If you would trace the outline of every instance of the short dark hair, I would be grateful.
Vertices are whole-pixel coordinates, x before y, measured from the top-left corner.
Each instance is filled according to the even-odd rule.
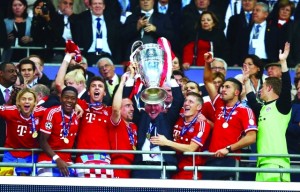
[[[0,71],[5,71],[6,66],[10,64],[13,65],[15,65],[13,63],[9,62],[2,62],[0,65]]]
[[[24,58],[26,59],[22,59],[19,63],[18,66],[18,70],[21,71],[21,69],[22,65],[29,64],[31,64],[34,72],[36,69],[35,63],[27,58]]]
[[[189,83],[193,83],[197,85],[196,86],[200,93],[201,89],[198,83],[194,81],[190,80],[185,84]]]
[[[88,91],[90,88],[90,86],[92,82],[97,81],[101,81],[105,86],[105,82],[103,78],[99,76],[95,76],[93,77],[89,80],[88,87]]]
[[[174,70],[172,73],[173,77],[175,75],[179,75],[183,77],[185,77],[184,73],[180,70]]]
[[[235,87],[239,92],[239,97],[243,89],[242,83],[238,80],[234,78],[228,78],[224,81],[227,82],[228,81],[234,83]]]
[[[62,91],[61,95],[65,95],[63,94],[67,91],[72,91],[76,94],[76,98],[78,96],[78,92],[74,87],[70,86],[66,86]]]

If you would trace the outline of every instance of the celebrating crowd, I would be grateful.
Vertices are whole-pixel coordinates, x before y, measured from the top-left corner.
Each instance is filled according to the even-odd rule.
[[[85,1],[86,9],[76,15],[73,11],[74,0],[57,0],[57,10],[51,0],[37,0],[33,3],[32,16],[28,15],[28,2],[24,0],[9,0],[7,14],[1,11],[0,30],[0,45],[3,49],[0,70],[0,146],[16,149],[41,148],[41,152],[33,154],[27,150],[4,151],[2,162],[32,163],[52,163],[57,165],[53,168],[40,167],[36,170],[25,167],[0,167],[0,175],[30,176],[34,172],[39,176],[56,176],[112,178],[161,178],[161,170],[135,169],[79,168],[70,168],[70,164],[85,165],[173,165],[177,167],[177,171],[166,171],[166,177],[174,179],[193,179],[194,172],[185,170],[185,166],[194,166],[235,167],[242,157],[227,154],[244,152],[263,154],[300,154],[300,118],[299,111],[300,89],[300,67],[299,48],[300,6],[298,1],[281,0],[277,1],[239,0],[220,1],[216,0],[105,0],[93,0]],[[161,45],[161,41],[167,45],[162,55],[157,54],[153,47],[145,52],[147,59],[162,57],[160,64],[155,62],[144,68],[155,72],[150,74],[157,75],[159,91],[154,93],[149,88],[148,78],[141,71],[140,64],[150,62],[141,57],[134,58],[137,48],[152,43]],[[256,166],[260,168],[300,168],[292,163],[300,158],[258,156]],[[300,181],[300,173],[273,173],[257,172],[255,176],[246,174],[246,180],[286,182],[291,181]],[[197,178],[205,180],[235,180],[235,172],[218,171],[198,171]],[[201,85],[191,80],[184,73],[192,66],[204,66],[204,76],[198,78],[205,83]],[[43,71],[44,61],[62,63],[54,81],[50,80]],[[230,78],[226,72],[229,66],[241,67],[241,74]],[[213,152],[211,156],[185,156],[182,152],[205,152]],[[154,152],[142,154],[123,153],[119,150],[138,150]],[[124,74],[115,74],[115,64],[124,64]],[[101,77],[89,72],[87,67],[97,65]],[[79,149],[81,153],[60,152],[64,149]],[[295,78],[292,83],[289,70],[295,66]],[[27,57],[23,47],[31,47],[31,55]],[[176,151],[176,154],[161,154],[160,151]],[[159,65],[165,65],[162,74],[157,69]],[[113,153],[94,151],[98,150],[117,150]],[[65,52],[53,48],[66,47]],[[33,47],[44,47],[44,49],[34,49]]]

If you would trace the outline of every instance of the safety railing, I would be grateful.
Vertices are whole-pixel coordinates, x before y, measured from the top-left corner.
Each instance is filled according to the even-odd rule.
[[[217,171],[236,172],[236,180],[239,180],[239,172],[259,172],[282,173],[300,173],[300,168],[268,168],[246,167],[240,167],[240,162],[249,163],[255,163],[255,160],[246,160],[236,161],[235,167],[224,167],[202,166],[197,166],[195,163],[195,156],[213,156],[215,153],[205,152],[184,152],[183,155],[193,156],[193,166],[185,166],[184,169],[185,170],[194,172],[193,179],[197,181],[198,171]],[[106,169],[119,169],[142,170],[161,170],[161,179],[167,179],[166,175],[166,171],[173,171],[177,170],[177,167],[172,165],[165,165],[161,159],[161,165],[119,165],[115,164],[105,165],[92,165],[74,164],[70,165],[70,168],[83,168],[87,169],[91,168]],[[150,151],[143,151],[121,150],[92,150],[70,149],[63,150],[56,150],[62,152],[66,152],[74,154],[79,153],[105,153],[112,154],[110,153],[119,154],[148,154],[171,155],[175,155],[175,151],[162,151],[158,152]],[[55,164],[39,163],[18,163],[0,162],[0,167],[31,167],[35,170],[37,168],[52,168],[57,166]],[[243,153],[235,154],[237,153],[232,153],[227,155],[233,157],[282,157],[299,158],[300,160],[300,155],[294,154],[263,154]],[[33,155],[41,151],[41,149],[18,149],[6,148],[0,147],[0,151],[31,151]],[[300,164],[300,161],[292,161],[291,164]],[[36,176],[34,171],[32,176]]]

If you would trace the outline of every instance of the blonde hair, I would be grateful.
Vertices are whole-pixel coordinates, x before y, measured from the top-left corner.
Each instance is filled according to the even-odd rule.
[[[85,88],[86,86],[86,80],[83,73],[82,69],[77,69],[73,70],[67,73],[65,76],[64,80],[66,81],[70,80],[74,80],[76,82],[74,83],[80,84],[78,83],[82,82]]]
[[[36,106],[37,102],[37,96],[35,91],[29,88],[25,88],[21,90],[20,90],[17,95],[16,100],[16,106],[19,106],[20,104],[20,99],[24,94],[29,93],[33,94],[34,99],[35,103]]]

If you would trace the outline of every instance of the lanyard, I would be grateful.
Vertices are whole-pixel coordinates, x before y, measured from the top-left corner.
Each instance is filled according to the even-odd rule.
[[[229,119],[234,111],[240,103],[239,101],[235,103],[235,104],[232,108],[228,114],[227,114],[226,110],[227,112],[226,107],[227,106],[224,106],[223,111],[224,118],[227,123]]]
[[[70,116],[70,121],[69,119],[68,125],[66,125],[65,120],[64,113],[62,109],[61,112],[63,124],[63,136],[65,139],[68,135],[69,130],[71,125],[72,120],[73,112],[72,113]]]
[[[198,116],[198,113],[193,119],[187,126],[183,126],[183,127],[180,133],[180,136],[182,136],[194,125],[197,120]]]

